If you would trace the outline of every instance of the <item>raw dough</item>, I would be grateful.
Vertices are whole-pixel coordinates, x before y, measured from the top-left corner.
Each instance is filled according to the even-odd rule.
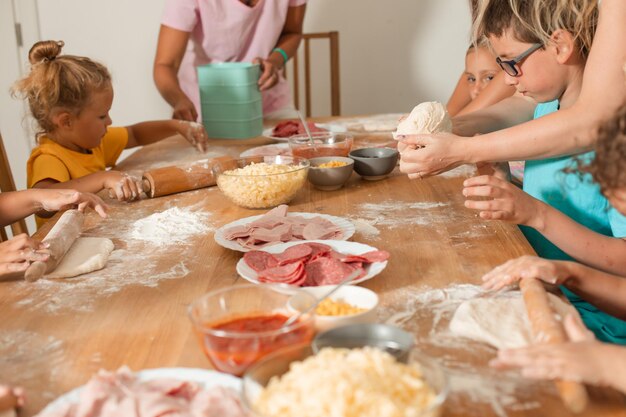
[[[394,135],[394,139],[398,135],[428,134],[433,133],[444,133],[452,131],[452,121],[444,105],[438,102],[423,102],[416,106],[406,118],[400,122]]]
[[[47,278],[68,278],[94,271],[101,269],[105,266],[110,254],[114,250],[114,245],[111,240],[106,238],[84,237],[76,240],[55,270],[46,275]]]
[[[524,303],[521,292],[515,291],[492,297],[475,298],[463,302],[456,311],[450,323],[450,329],[453,334],[486,343],[499,349],[524,347],[529,345],[532,341],[529,324]],[[548,294],[551,304],[560,320],[568,314],[577,314],[576,309],[552,294]]]

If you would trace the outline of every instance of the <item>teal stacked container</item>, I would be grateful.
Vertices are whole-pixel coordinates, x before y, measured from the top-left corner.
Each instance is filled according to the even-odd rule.
[[[260,72],[260,68],[258,64],[239,62],[209,64],[197,67],[202,117],[203,123],[210,138],[245,139],[261,135],[263,127],[262,98],[257,84]]]

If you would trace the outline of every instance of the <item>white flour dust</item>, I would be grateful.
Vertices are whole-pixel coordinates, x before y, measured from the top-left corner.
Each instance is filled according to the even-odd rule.
[[[8,330],[0,333],[0,374],[2,383],[22,386],[28,393],[40,388],[41,386],[52,387],[56,385],[55,380],[67,372],[71,372],[72,364],[65,355],[65,348],[63,342],[51,336],[46,336],[33,332],[21,330]],[[47,400],[52,400],[55,395],[49,392],[37,393]]]
[[[416,336],[419,349],[436,360],[445,369],[449,379],[450,394],[447,403],[449,407],[467,409],[467,403],[476,404],[474,408],[467,410],[467,416],[482,416],[485,407],[491,408],[498,417],[505,417],[511,412],[536,409],[541,406],[532,393],[539,390],[550,391],[550,385],[538,386],[538,382],[525,380],[514,374],[504,373],[487,367],[487,360],[495,355],[495,350],[488,346],[451,334],[448,329],[449,322],[457,307],[464,301],[482,295],[483,291],[479,286],[468,284],[457,284],[441,289],[434,289],[427,287],[408,287],[397,289],[386,294],[384,304],[379,307],[379,320],[403,328]],[[472,365],[477,362],[482,365]]]
[[[476,165],[467,164],[466,165],[462,165],[453,169],[440,174],[438,175],[445,178],[466,177],[468,178],[476,175],[477,172]]]
[[[162,212],[156,213],[136,221],[132,224],[132,228],[130,236],[132,239],[145,241],[158,246],[162,245],[173,244],[186,243],[190,236],[208,232],[209,228],[205,223],[207,216],[207,212],[193,212],[186,208],[182,209],[177,207],[173,207]]]
[[[382,227],[393,228],[402,227],[408,225],[425,225],[447,221],[449,221],[453,213],[449,210],[445,210],[449,203],[437,202],[408,202],[388,200],[379,203],[364,203],[357,206],[356,210],[351,211],[357,213],[351,219],[353,222],[366,223],[373,227],[384,226]]]
[[[351,221],[354,224],[356,232],[368,238],[374,238],[380,235],[380,231],[372,224],[376,221],[370,221],[362,219],[356,219],[352,218]]]

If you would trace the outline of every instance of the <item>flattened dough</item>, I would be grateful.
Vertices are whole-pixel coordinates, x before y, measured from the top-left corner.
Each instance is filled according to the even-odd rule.
[[[46,275],[46,278],[69,278],[101,269],[105,266],[110,254],[114,248],[113,242],[108,238],[83,237],[76,240],[55,270]]]
[[[456,335],[465,337],[488,344],[499,349],[526,347],[532,342],[530,326],[521,292],[515,291],[492,297],[475,298],[462,302],[455,312],[449,326],[452,333]],[[560,320],[568,314],[578,314],[574,307],[564,302],[553,294],[548,294],[551,304]]]

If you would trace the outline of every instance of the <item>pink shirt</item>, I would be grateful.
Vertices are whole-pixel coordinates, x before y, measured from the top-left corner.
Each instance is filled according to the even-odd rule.
[[[201,109],[195,66],[215,62],[251,62],[255,57],[267,58],[276,45],[285,24],[288,8],[303,5],[308,0],[261,0],[253,7],[249,7],[237,0],[167,0],[161,24],[166,26],[190,33],[191,46],[184,56],[178,75],[181,89],[191,99],[199,114]],[[292,103],[290,88],[282,75],[279,82],[272,88],[263,92],[263,110],[265,114],[278,110]]]

